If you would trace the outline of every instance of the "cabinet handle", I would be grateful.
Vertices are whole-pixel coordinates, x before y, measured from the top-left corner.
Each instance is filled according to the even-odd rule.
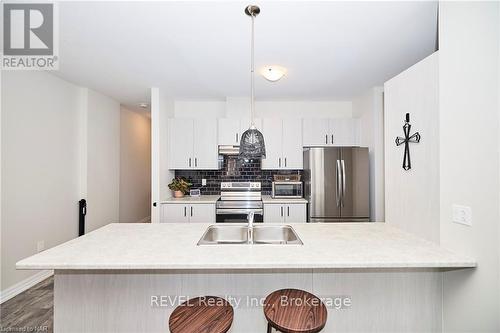
[[[281,169],[281,158],[279,158],[279,166]]]
[[[184,215],[186,218],[187,214],[187,208],[185,205],[184,210]]]
[[[191,167],[191,160],[193,159],[189,158],[189,162],[187,163],[189,163],[189,167]]]
[[[287,207],[287,215],[289,218],[290,214],[290,210],[288,205]]]
[[[284,166],[287,167],[287,159],[285,156],[284,161]]]
[[[281,217],[283,217],[283,206],[281,206],[280,209],[281,213]]]
[[[193,214],[193,208],[191,205],[190,210],[190,215],[192,218]]]
[[[195,157],[194,159],[195,163],[195,167],[197,167],[197,158]]]
[[[333,140],[333,133],[331,136],[331,142],[333,145],[334,141],[333,143],[334,138]]]
[[[328,135],[325,135],[325,143],[328,144]]]
[[[236,142],[238,143],[239,142],[238,139],[238,133],[236,133]]]

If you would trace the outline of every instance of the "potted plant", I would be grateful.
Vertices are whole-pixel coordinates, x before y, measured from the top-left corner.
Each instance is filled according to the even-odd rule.
[[[183,177],[177,177],[172,180],[172,181],[168,186],[171,191],[172,189],[175,198],[179,198],[184,197],[185,194],[189,192],[189,187],[193,184],[189,182]]]

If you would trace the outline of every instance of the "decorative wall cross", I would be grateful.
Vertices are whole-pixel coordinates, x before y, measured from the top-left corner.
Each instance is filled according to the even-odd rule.
[[[411,169],[411,164],[409,147],[409,143],[419,143],[421,138],[421,137],[418,131],[410,136],[411,125],[410,124],[410,114],[406,113],[405,123],[403,127],[404,134],[404,138],[402,137],[396,137],[395,141],[397,146],[404,144],[405,145],[403,163],[403,170],[407,170]]]

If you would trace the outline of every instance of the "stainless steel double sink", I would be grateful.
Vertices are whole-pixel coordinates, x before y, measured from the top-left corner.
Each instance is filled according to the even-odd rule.
[[[246,244],[268,244],[291,245],[303,245],[303,243],[298,236],[294,229],[288,225],[254,225],[249,228],[248,225],[236,224],[227,224],[225,225],[215,225],[209,226],[198,243],[197,245]]]

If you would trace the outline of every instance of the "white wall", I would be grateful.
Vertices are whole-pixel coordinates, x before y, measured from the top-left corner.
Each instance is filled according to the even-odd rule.
[[[441,2],[440,7],[439,31],[440,39],[440,124],[441,162],[440,167],[441,245],[477,259],[478,267],[474,270],[452,271],[444,273],[443,323],[445,332],[500,332],[499,313],[500,290],[499,283],[499,141],[499,39],[499,2]],[[452,203],[472,207],[472,227],[451,223]]]
[[[171,196],[171,192],[168,189],[167,185],[174,176],[174,171],[168,169],[168,118],[174,117],[175,113],[175,104],[173,99],[169,97],[166,92],[161,92],[159,88],[152,87],[151,90],[151,146],[152,152],[160,152],[152,154],[151,167],[151,185],[152,203],[158,203],[151,208],[151,223],[159,223],[159,206],[158,202]],[[192,110],[199,110],[197,108]]]
[[[384,88],[385,150],[385,212],[386,222],[430,240],[439,242],[439,132],[438,53],[435,53],[385,83]],[[421,142],[410,144],[411,169],[406,171],[402,168],[404,152],[404,144],[396,148],[395,141],[396,136],[403,136],[403,127],[406,112],[410,113],[411,134],[417,131],[421,134]]]
[[[15,269],[16,261],[37,253],[37,241],[43,240],[47,249],[77,236],[78,230],[79,171],[79,124],[80,88],[45,72],[39,71],[3,71],[2,76],[2,125],[1,130],[2,154],[1,158],[2,168],[2,215],[1,236],[2,240],[1,257],[1,287],[2,291],[33,275],[35,271],[19,271]]]
[[[225,117],[226,103],[225,101],[218,101],[196,100],[174,100],[174,107],[175,117],[180,118],[221,118]]]
[[[119,222],[120,151],[120,107],[119,103],[110,98],[88,89],[87,96],[87,171],[86,198],[87,202],[86,233],[110,223]]]
[[[277,100],[275,101],[257,101],[255,107],[256,118],[270,118],[277,117],[281,118],[285,117],[298,118],[348,118],[352,117],[352,101],[318,101],[296,100],[285,101]]]
[[[255,102],[255,118],[274,118],[278,117],[307,118],[348,118],[352,117],[352,101],[319,101],[297,100],[266,100]],[[175,112],[175,117],[182,117],[201,118],[205,117],[216,118],[250,118],[250,102],[249,98],[243,97],[227,97],[225,101],[182,100],[176,100],[174,104]]]
[[[47,249],[78,236],[78,202],[82,197],[88,200],[87,231],[118,220],[119,184],[119,109],[118,103],[98,93],[72,84],[46,72],[38,71],[2,72],[2,120],[1,124],[2,164],[2,176],[1,275],[2,301],[5,295],[13,295],[37,276],[37,272],[15,270],[16,262],[37,252],[37,243],[42,240]]]
[[[120,167],[119,222],[128,222],[148,221],[151,213],[151,120],[144,115],[126,108],[122,107],[120,118]]]
[[[383,87],[375,87],[370,89],[363,94],[354,99],[352,103],[352,113],[354,117],[359,119],[359,144],[369,148],[370,171],[370,215],[372,221],[385,221],[385,203],[384,198],[385,194],[384,183],[384,123],[383,96]]]

